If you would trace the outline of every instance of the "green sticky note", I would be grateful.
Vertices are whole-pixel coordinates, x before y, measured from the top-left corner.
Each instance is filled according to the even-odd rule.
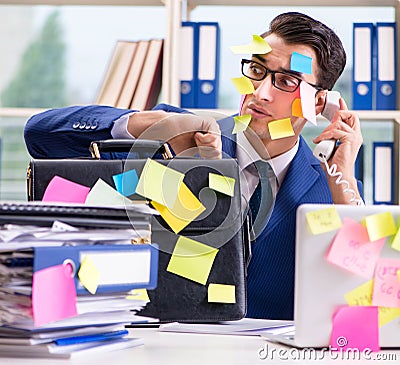
[[[234,196],[234,192],[235,180],[234,178],[216,174],[212,173],[209,173],[209,187],[214,190],[233,197]]]
[[[167,268],[167,271],[204,285],[207,281],[215,258],[219,250],[189,238],[183,236],[179,236]]]
[[[236,303],[235,292],[235,286],[233,285],[219,284],[211,283],[208,287],[208,302],[221,303],[225,303],[232,304]]]
[[[136,188],[136,192],[144,197],[163,205],[172,208],[178,196],[180,186],[184,178],[184,174],[166,166],[152,159],[147,159],[146,163],[144,166]]]
[[[251,116],[250,114],[246,114],[246,115],[239,116],[235,116],[234,119],[235,124],[233,129],[232,134],[235,134],[242,131],[246,130],[251,120]]]
[[[390,212],[381,213],[370,215],[365,218],[365,224],[371,241],[375,241],[381,238],[387,237],[396,234],[397,231],[395,222],[393,217]]]
[[[111,206],[116,205],[129,205],[133,204],[132,201],[116,191],[113,187],[109,185],[102,179],[98,179],[94,186],[91,189],[85,201],[86,205],[98,206],[111,205]]]

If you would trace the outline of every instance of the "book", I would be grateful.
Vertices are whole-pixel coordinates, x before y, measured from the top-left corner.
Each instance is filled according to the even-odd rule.
[[[161,89],[162,68],[163,48],[163,39],[152,39],[150,42],[144,65],[140,77],[130,108],[133,109],[143,110],[150,109],[156,105]]]

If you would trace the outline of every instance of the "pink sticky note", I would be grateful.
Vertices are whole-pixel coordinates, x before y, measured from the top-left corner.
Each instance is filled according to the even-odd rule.
[[[77,315],[76,298],[76,289],[74,279],[71,273],[71,267],[68,265],[61,265],[53,266],[42,270],[36,271],[33,276],[32,287],[32,306],[34,322],[35,326],[41,326],[51,322]]]
[[[71,181],[58,176],[54,176],[48,185],[43,196],[42,201],[53,202],[61,202],[80,203],[84,203],[89,192],[90,188]]]
[[[396,308],[400,308],[400,282],[397,277],[397,273],[400,268],[400,260],[396,259],[380,258],[377,263],[374,279],[373,296],[372,301],[373,305],[385,307]]]
[[[305,82],[301,82],[300,85],[300,93],[301,105],[303,116],[306,119],[310,122],[315,125],[317,125],[315,110],[315,99],[316,89],[307,83]]]
[[[370,243],[370,241],[367,229],[361,224],[349,218],[343,218],[343,225],[336,235],[325,258],[330,262],[366,279],[371,279],[374,273],[376,264],[385,241],[385,239],[381,239]]]
[[[378,312],[378,308],[370,306],[345,306],[337,308],[332,318],[332,328],[330,342],[331,350],[342,350],[357,349],[361,351],[368,349],[375,352],[380,350],[379,341]]]

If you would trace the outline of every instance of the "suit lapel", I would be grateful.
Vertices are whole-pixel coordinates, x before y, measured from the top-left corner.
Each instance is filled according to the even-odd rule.
[[[217,121],[220,127],[222,140],[222,144],[223,158],[227,157],[236,158],[236,134],[232,134],[233,129],[234,125],[234,121],[233,117],[228,117]]]

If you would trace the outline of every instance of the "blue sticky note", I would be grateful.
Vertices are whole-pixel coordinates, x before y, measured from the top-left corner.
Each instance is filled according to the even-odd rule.
[[[291,58],[290,69],[293,71],[300,72],[306,74],[312,74],[312,58],[301,54],[296,52],[293,52]]]
[[[128,197],[136,192],[136,188],[138,183],[138,177],[137,173],[135,169],[130,170],[113,176],[114,183],[117,191],[121,194]]]

